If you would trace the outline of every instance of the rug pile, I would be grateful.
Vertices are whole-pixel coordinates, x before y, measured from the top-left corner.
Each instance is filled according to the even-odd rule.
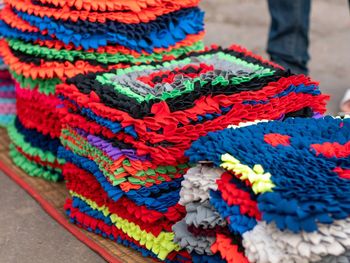
[[[14,118],[16,111],[15,101],[15,97],[14,84],[10,74],[9,75],[8,69],[9,68],[5,65],[0,55],[0,126],[7,126]],[[3,9],[4,5],[3,1],[1,0],[0,1],[0,10]]]
[[[325,102],[328,97],[320,93],[317,83],[302,75],[294,75],[238,46],[232,46],[226,50],[215,46],[204,51],[190,53],[186,58],[163,62],[159,64],[134,66],[126,69],[116,69],[109,72],[92,73],[68,79],[66,83],[57,86],[57,93],[63,104],[59,111],[62,123],[61,142],[63,146],[59,150],[59,157],[67,161],[62,170],[71,196],[64,207],[72,222],[81,227],[139,251],[144,255],[168,262],[186,262],[196,260],[203,261],[202,244],[198,250],[192,247],[193,241],[183,242],[174,236],[173,230],[177,231],[175,224],[184,218],[188,218],[189,210],[179,201],[181,184],[184,175],[192,165],[184,154],[190,147],[191,143],[210,132],[224,129],[231,124],[260,119],[283,120],[291,116],[308,117],[317,116],[325,112]]]
[[[30,175],[56,181],[62,179],[62,165],[65,161],[57,157],[57,148],[61,131],[61,123],[57,113],[60,102],[56,95],[56,85],[80,73],[98,72],[130,67],[131,65],[167,61],[180,57],[189,52],[203,49],[202,39],[204,35],[203,12],[197,7],[199,0],[171,1],[167,0],[99,1],[8,0],[0,14],[0,34],[4,37],[0,45],[0,54],[9,68],[12,76],[18,82],[16,86],[17,106],[17,119],[11,125],[9,130],[11,141],[11,155],[15,163]]]

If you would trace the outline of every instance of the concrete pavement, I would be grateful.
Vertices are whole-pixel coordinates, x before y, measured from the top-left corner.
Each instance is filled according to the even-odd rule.
[[[331,114],[337,114],[339,110],[338,105],[346,89],[350,89],[350,16],[348,4],[346,0],[314,0],[312,3],[310,49],[311,58],[310,67],[310,75],[315,80],[320,81],[320,87],[323,92],[331,95],[331,100],[328,106],[328,112]],[[267,6],[267,1],[257,0],[207,0],[202,2],[203,9],[207,11],[206,20],[207,35],[206,36],[206,43],[216,43],[225,46],[235,43],[242,45],[255,52],[262,55],[267,56],[265,52],[270,19]]]
[[[97,263],[105,261],[73,236],[47,214],[42,209],[27,193],[0,171],[0,198],[1,202],[0,219],[0,263],[49,263],[80,262],[92,262]]]

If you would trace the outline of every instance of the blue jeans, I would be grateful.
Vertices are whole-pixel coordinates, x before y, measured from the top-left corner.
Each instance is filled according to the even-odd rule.
[[[311,0],[268,0],[268,4],[271,17],[271,22],[269,34],[267,51],[273,61],[290,70],[294,73],[299,73],[308,74],[307,64],[310,58],[308,51],[309,43],[309,26],[310,22]]]

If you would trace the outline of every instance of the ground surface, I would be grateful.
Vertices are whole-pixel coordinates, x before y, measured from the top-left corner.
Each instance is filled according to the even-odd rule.
[[[104,262],[101,258],[76,239],[46,214],[34,200],[4,175],[0,172],[0,198],[1,202],[0,219],[0,262],[10,263],[15,262],[33,262],[38,263],[45,262],[68,262],[72,263],[79,262]],[[312,78],[321,82],[321,87],[323,91],[333,96],[329,105],[329,113],[336,113],[338,109],[338,104],[345,90],[350,87],[350,24],[349,11],[346,0],[315,0],[313,4],[311,38],[311,52],[312,60],[310,65]],[[226,46],[232,43],[240,44],[260,54],[264,54],[266,43],[269,20],[266,2],[262,0],[204,0],[202,6],[207,12],[207,43],[215,43]]]
[[[2,173],[0,173],[0,198],[1,202],[0,223],[0,263],[20,263],[24,262],[43,263],[84,262],[105,262],[101,258],[82,243],[75,238],[54,220],[42,210],[38,204],[10,179]]]
[[[320,86],[323,92],[331,95],[331,100],[328,106],[329,113],[335,114],[339,111],[338,106],[341,99],[346,89],[350,88],[350,22],[349,9],[346,0],[314,0],[312,5],[310,54],[311,52],[310,73],[311,77],[321,83]],[[207,12],[206,18],[207,22],[207,30],[206,43],[216,43],[226,46],[235,43],[242,45],[254,51],[267,57],[265,52],[270,19],[267,7],[267,2],[263,0],[208,0],[202,2],[202,6]]]

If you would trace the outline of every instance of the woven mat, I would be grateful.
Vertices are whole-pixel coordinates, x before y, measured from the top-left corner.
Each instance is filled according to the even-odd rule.
[[[8,154],[9,139],[6,133],[6,130],[1,128],[0,131],[0,169],[11,178],[19,185],[27,191],[44,209],[47,212],[77,238],[83,242],[109,262],[118,262],[137,263],[154,262],[153,260],[144,258],[137,252],[133,250],[117,244],[112,241],[101,237],[97,235],[81,229],[72,224],[70,224],[64,212],[63,207],[65,200],[68,196],[68,193],[63,182],[57,183],[48,182],[39,178],[31,177],[26,174],[21,170],[12,164],[12,162]]]

